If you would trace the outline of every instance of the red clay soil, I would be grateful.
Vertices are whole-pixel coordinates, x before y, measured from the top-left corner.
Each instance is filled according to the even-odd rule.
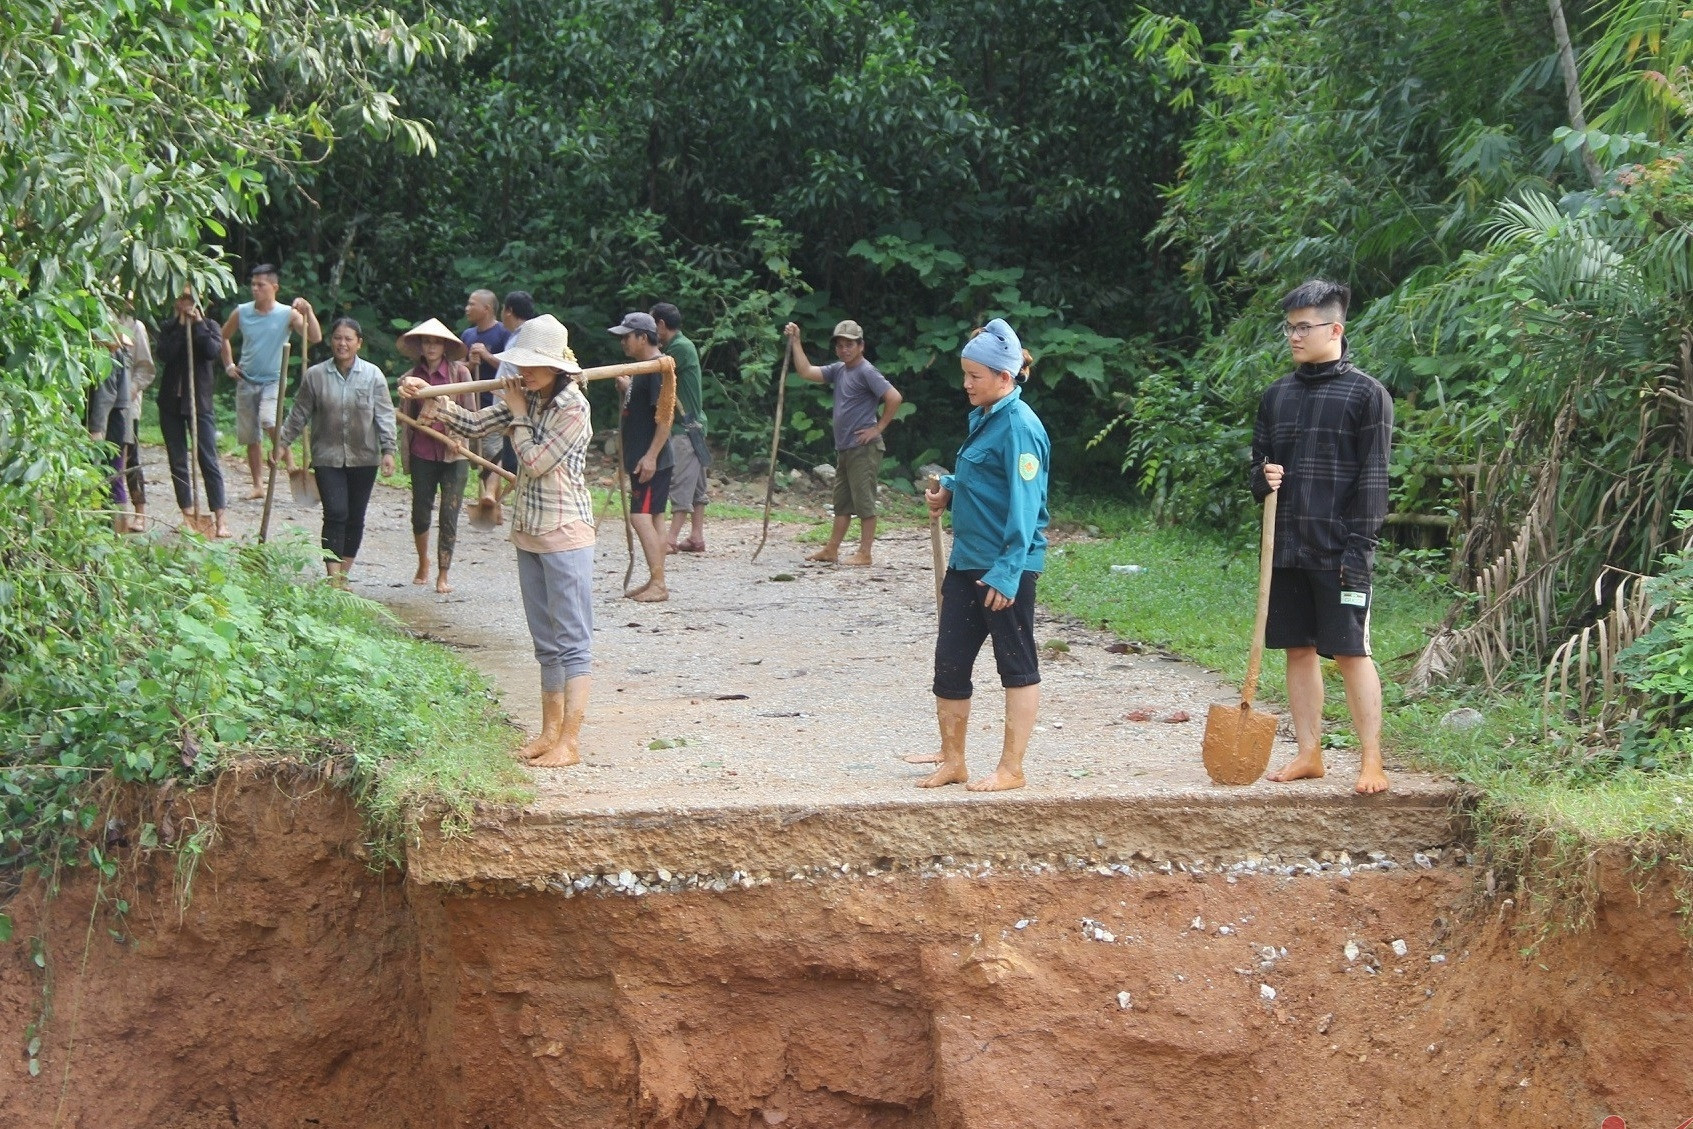
[[[43,981],[24,940],[45,927],[35,894],[14,900],[19,939],[0,949],[0,1026],[14,1050],[0,1058],[0,1124],[213,1129],[238,1126],[926,1127],[1219,1126],[1595,1126],[1614,1113],[1633,1127],[1672,1127],[1693,1114],[1693,965],[1667,883],[1607,881],[1590,931],[1545,941],[1533,954],[1505,894],[1488,899],[1471,868],[1448,865],[1320,877],[1056,874],[934,878],[882,876],[636,896],[458,895],[372,871],[359,857],[359,825],[342,798],[253,781],[224,784],[218,844],[207,853],[185,915],[176,914],[169,858],[135,861],[128,919],[90,918],[93,888],[86,875],[69,880],[44,917],[53,1006],[37,1079],[28,1077],[23,1032],[41,1008]]]

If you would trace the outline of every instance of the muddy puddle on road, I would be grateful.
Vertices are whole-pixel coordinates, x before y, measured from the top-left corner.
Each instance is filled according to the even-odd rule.
[[[0,1124],[221,1129],[236,1126],[767,1127],[1365,1126],[1598,1126],[1607,1114],[1666,1129],[1693,1115],[1692,969],[1667,885],[1606,879],[1591,931],[1544,941],[1530,954],[1508,893],[1488,898],[1460,850],[1386,869],[1354,867],[1287,876],[1270,867],[1190,874],[1129,867],[984,874],[958,861],[946,874],[746,875],[721,891],[607,892],[621,877],[575,892],[471,893],[426,886],[368,868],[355,813],[330,789],[226,779],[217,798],[220,832],[182,906],[168,861],[131,860],[127,916],[90,918],[93,885],[74,878],[43,916],[35,891],[14,901],[19,940],[0,948],[0,1018],[15,1050],[0,1059]],[[46,988],[52,1006],[33,1078],[23,1031],[40,1013]],[[30,961],[32,936],[45,938],[46,971]]]

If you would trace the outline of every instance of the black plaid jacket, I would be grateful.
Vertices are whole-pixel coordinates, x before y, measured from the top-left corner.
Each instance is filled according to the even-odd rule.
[[[1388,469],[1393,413],[1391,398],[1384,386],[1344,358],[1320,365],[1304,365],[1273,383],[1262,395],[1254,429],[1250,485],[1259,502],[1270,493],[1262,468],[1269,461],[1285,467],[1279,492],[1274,566],[1341,570],[1346,583],[1368,585],[1388,501]]]

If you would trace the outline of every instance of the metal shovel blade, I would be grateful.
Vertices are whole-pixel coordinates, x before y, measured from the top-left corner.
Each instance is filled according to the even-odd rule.
[[[207,538],[213,537],[216,527],[215,517],[211,514],[191,513],[183,514],[183,524],[191,531]]]
[[[1210,707],[1202,744],[1203,763],[1213,783],[1230,785],[1247,785],[1259,780],[1268,765],[1277,729],[1277,718],[1272,714],[1251,708],[1250,703],[1242,702],[1236,706],[1218,704]]]
[[[307,506],[315,506],[321,503],[314,475],[309,470],[294,466],[289,472],[289,480],[292,499],[296,505]]]
[[[472,528],[482,531],[491,531],[503,523],[503,514],[501,504],[495,499],[478,499],[466,505],[468,521]]]

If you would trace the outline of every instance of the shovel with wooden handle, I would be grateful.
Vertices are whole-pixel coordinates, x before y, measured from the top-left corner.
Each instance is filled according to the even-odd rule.
[[[258,540],[262,544],[267,542],[276,484],[277,469],[280,458],[273,438],[271,456]],[[276,424],[279,430],[282,425],[283,406],[286,401],[287,374],[291,352],[291,342],[285,341],[283,345],[276,411],[277,415]]]
[[[199,463],[201,452],[200,435],[198,429],[197,384],[193,351],[193,333],[199,324],[192,311],[181,319],[185,333],[187,388],[190,407],[190,428],[191,436],[188,447],[191,511],[184,519],[192,531],[208,537],[215,536],[216,528],[215,516],[200,511],[200,483],[201,475]],[[192,302],[194,296],[191,290],[189,296]]]
[[[1259,675],[1267,619],[1274,544],[1278,492],[1271,491],[1264,504],[1258,600],[1248,666],[1239,706],[1211,705],[1202,742],[1202,758],[1207,772],[1214,783],[1245,786],[1259,780],[1269,763],[1278,722],[1273,714],[1252,708]]]
[[[300,462],[290,465],[289,481],[292,498],[296,505],[315,506],[321,504],[314,474],[310,470],[310,427],[302,429]],[[303,389],[309,360],[308,354],[309,344],[307,328],[303,325],[301,331],[301,378],[296,390]]]
[[[517,476],[470,450],[465,444],[428,426],[401,412],[396,412],[396,418],[404,425],[444,444],[452,451],[476,465],[492,472],[508,482],[515,483]],[[494,529],[500,522],[491,519],[481,506],[471,505],[466,507],[467,519],[473,528],[485,531]]]
[[[784,336],[782,365],[778,382],[778,392],[773,427],[761,536],[752,556],[752,561],[756,561],[764,546],[768,535],[776,470],[780,444],[780,433],[784,408],[786,378],[789,370],[792,346]]]
[[[942,608],[942,593],[946,562],[944,547],[944,536],[942,531],[940,515],[933,515],[929,520],[929,527],[933,566],[937,616]],[[930,491],[940,490],[940,479],[936,476],[930,476],[927,484]]]

